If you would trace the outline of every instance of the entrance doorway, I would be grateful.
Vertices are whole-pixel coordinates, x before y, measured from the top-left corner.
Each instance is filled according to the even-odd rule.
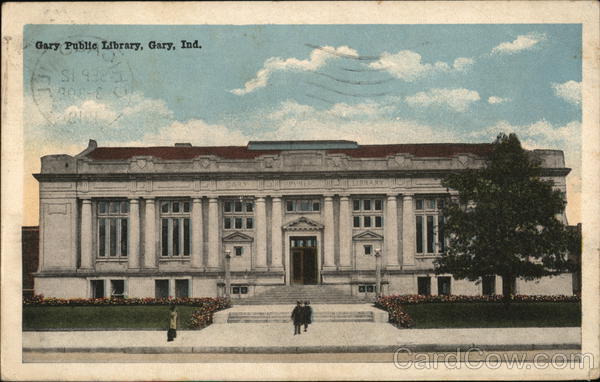
[[[290,237],[291,275],[291,283],[298,285],[306,285],[317,284],[318,278],[317,247],[317,241],[315,236],[308,237]]]

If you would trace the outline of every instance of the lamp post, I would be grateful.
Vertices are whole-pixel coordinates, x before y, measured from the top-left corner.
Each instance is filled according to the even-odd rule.
[[[230,261],[231,257],[230,255],[231,251],[226,249],[225,254],[225,297],[230,298],[231,283],[230,270]]]
[[[381,293],[381,252],[380,248],[376,248],[375,250],[376,270],[375,268],[376,276],[376,297],[380,297]]]

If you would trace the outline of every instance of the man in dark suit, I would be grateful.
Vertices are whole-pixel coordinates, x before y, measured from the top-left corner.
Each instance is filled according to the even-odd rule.
[[[313,313],[312,308],[309,301],[305,301],[304,304],[303,310],[304,314],[304,330],[306,333],[308,326],[308,325],[312,323],[312,315]]]
[[[293,319],[294,327],[294,335],[299,334],[301,334],[301,327],[304,321],[304,309],[302,305],[301,301],[297,301],[297,304],[293,310],[291,316],[292,321]]]

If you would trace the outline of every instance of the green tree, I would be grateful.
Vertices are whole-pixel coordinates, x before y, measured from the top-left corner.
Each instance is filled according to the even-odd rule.
[[[540,163],[531,152],[524,150],[515,134],[506,135],[500,134],[493,144],[493,149],[484,167],[451,174],[443,180],[442,185],[458,192],[458,199],[447,204],[443,212],[445,219],[445,235],[448,241],[447,253],[435,261],[436,273],[450,273],[457,279],[479,280],[484,276],[499,275],[503,282],[502,294],[508,304],[514,292],[514,281],[519,277],[530,280],[571,270],[573,265],[567,258],[569,246],[569,235],[565,225],[555,217],[563,212],[566,205],[563,193],[553,189],[553,182],[541,179],[542,171]]]

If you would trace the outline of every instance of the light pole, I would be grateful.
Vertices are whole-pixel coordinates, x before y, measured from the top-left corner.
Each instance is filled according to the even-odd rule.
[[[376,297],[380,297],[381,293],[381,252],[380,248],[376,248],[375,250],[376,270],[375,268],[376,276]]]
[[[230,298],[231,283],[230,270],[230,261],[231,257],[230,255],[231,251],[226,249],[225,254],[225,297]]]

